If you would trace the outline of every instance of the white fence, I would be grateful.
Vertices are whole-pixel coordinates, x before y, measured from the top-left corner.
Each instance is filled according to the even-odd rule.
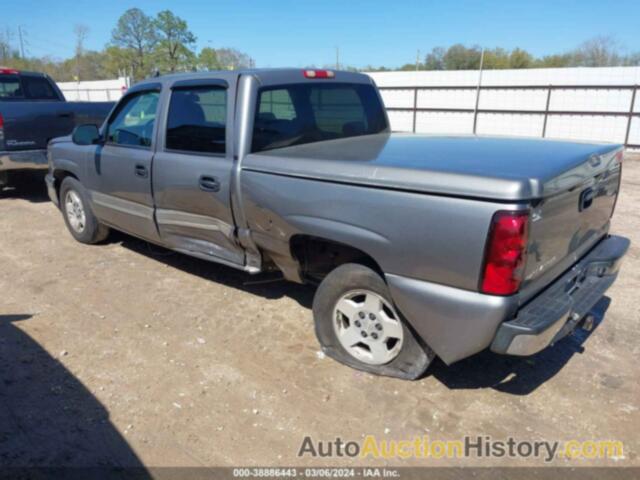
[[[502,70],[487,70],[482,73],[481,87],[478,91],[479,71],[369,72],[381,89],[393,130],[443,134],[466,134],[509,135],[623,143],[632,148],[640,148],[640,96],[637,92],[640,84],[640,67],[610,67],[606,68],[581,68]],[[129,78],[121,77],[113,80],[57,83],[69,101],[117,101],[131,84]]]
[[[491,70],[483,72],[479,91],[479,71],[465,71],[373,72],[369,74],[381,89],[389,114],[393,130],[445,134],[469,134],[508,135],[625,143],[631,148],[640,148],[640,95],[636,95],[640,81],[640,67],[612,67],[606,68],[532,69],[522,70]]]
[[[121,77],[111,80],[72,82],[57,82],[58,86],[62,91],[68,101],[116,101],[120,99],[123,94],[130,85],[130,79],[127,77]]]

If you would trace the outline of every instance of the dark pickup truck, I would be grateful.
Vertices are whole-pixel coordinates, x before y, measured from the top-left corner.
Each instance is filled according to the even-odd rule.
[[[45,171],[47,167],[46,148],[50,139],[71,133],[75,125],[89,123],[101,123],[113,107],[114,102],[66,102],[65,98],[53,80],[45,74],[21,71],[0,67],[0,188],[10,183],[10,175],[19,171],[39,169]]]
[[[111,227],[190,255],[253,273],[278,269],[287,280],[319,284],[313,304],[316,335],[328,356],[361,370],[405,378],[418,378],[437,354],[447,365],[489,347],[498,354],[531,355],[560,339],[582,324],[588,331],[594,325],[588,313],[614,281],[630,241],[608,233],[620,186],[623,152],[621,146],[529,139],[424,135],[391,133],[384,105],[371,78],[357,73],[317,70],[276,69],[182,74],[150,79],[131,88],[103,124],[79,126],[71,136],[50,141],[47,183],[50,197],[60,208],[72,236],[82,243],[103,241]]]

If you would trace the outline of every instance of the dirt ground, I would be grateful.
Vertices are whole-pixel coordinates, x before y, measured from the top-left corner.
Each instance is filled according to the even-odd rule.
[[[633,243],[617,282],[595,309],[602,322],[591,335],[580,332],[531,358],[508,358],[485,352],[449,367],[437,361],[421,381],[407,382],[359,373],[322,356],[314,335],[310,307],[314,290],[263,276],[251,277],[231,269],[175,254],[121,234],[113,234],[106,244],[88,247],[75,242],[66,230],[61,215],[47,199],[41,184],[3,193],[0,199],[0,465],[134,465],[159,466],[316,465],[365,465],[386,463],[347,458],[327,459],[298,458],[298,451],[305,435],[317,440],[361,440],[365,434],[400,440],[426,435],[433,439],[456,440],[466,435],[529,440],[610,439],[624,441],[624,457],[610,460],[554,460],[553,465],[597,465],[640,466],[640,366],[640,301],[640,157],[625,160],[623,189],[611,231],[631,238]],[[542,465],[541,459],[414,459],[390,462],[395,465],[468,466]]]

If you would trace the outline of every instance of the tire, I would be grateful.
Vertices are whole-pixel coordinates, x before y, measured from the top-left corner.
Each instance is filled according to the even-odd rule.
[[[98,221],[91,209],[86,191],[79,181],[72,177],[66,177],[63,181],[60,190],[60,207],[67,227],[72,236],[79,242],[87,244],[93,244],[98,243],[106,239],[109,233],[109,229]]]
[[[416,336],[406,321],[393,305],[390,293],[386,284],[379,274],[365,266],[357,264],[345,264],[335,269],[325,277],[318,288],[313,303],[313,311],[316,335],[325,354],[334,359],[353,368],[375,374],[413,380],[420,378],[435,357],[433,351]]]

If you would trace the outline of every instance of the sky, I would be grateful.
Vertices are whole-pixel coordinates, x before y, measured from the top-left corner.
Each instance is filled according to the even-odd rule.
[[[233,47],[249,54],[259,67],[330,65],[336,62],[336,47],[340,47],[340,64],[361,67],[367,65],[392,67],[415,62],[418,48],[423,56],[435,46],[447,46],[458,43],[488,47],[523,48],[538,56],[571,50],[587,39],[599,35],[612,36],[625,52],[640,51],[639,32],[640,0],[593,1],[589,0],[486,1],[318,0],[207,0],[173,0],[106,1],[60,0],[41,1],[27,0],[5,1],[2,7],[0,30],[10,29],[14,32],[16,44],[18,25],[22,30],[27,55],[66,58],[73,55],[75,40],[73,26],[80,23],[90,28],[85,48],[99,50],[109,42],[112,30],[121,14],[129,8],[138,7],[151,16],[166,8],[185,19],[197,39],[196,47]]]

